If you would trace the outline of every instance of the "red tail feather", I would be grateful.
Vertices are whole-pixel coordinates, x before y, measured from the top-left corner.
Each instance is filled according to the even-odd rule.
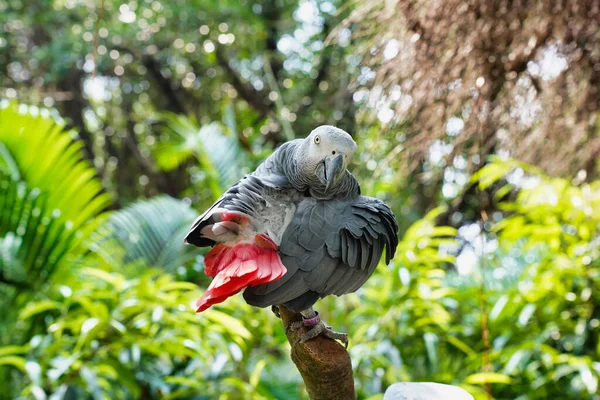
[[[265,235],[260,234],[255,236],[255,244],[241,243],[231,247],[221,244],[216,245],[205,257],[205,273],[214,278],[206,291],[196,304],[196,311],[200,312],[213,305],[221,302],[248,286],[252,286],[273,281],[282,277],[287,271],[280,258],[275,243]]]

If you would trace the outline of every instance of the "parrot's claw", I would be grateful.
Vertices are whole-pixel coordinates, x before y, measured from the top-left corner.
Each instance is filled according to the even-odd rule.
[[[300,329],[305,324],[301,321],[293,321],[285,328],[286,333],[290,331],[294,332]]]
[[[303,326],[306,326],[309,330],[303,334],[296,340],[294,344],[303,343],[320,335],[322,335],[333,340],[338,340],[343,343],[344,347],[348,348],[348,337],[345,333],[333,331],[330,326],[326,325],[320,318],[316,312],[312,318],[305,318],[304,316],[302,321],[294,321],[286,328],[286,332],[291,331],[295,332]]]
[[[346,333],[334,331],[330,328],[332,327],[325,326],[322,333],[321,334],[326,337],[335,340],[339,340],[343,344],[345,349],[349,348],[348,347],[349,341],[348,336]]]
[[[346,333],[338,332],[332,330],[323,323],[319,323],[303,334],[296,340],[295,344],[299,343],[303,343],[320,335],[321,335],[333,340],[339,340],[344,346],[347,349],[349,341]]]

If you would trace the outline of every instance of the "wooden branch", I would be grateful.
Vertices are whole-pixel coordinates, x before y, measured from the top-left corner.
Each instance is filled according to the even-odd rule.
[[[264,24],[267,32],[267,36],[265,42],[265,56],[269,57],[265,61],[269,63],[269,66],[277,82],[279,79],[280,73],[283,68],[283,62],[275,55],[279,53],[277,46],[280,36],[279,27],[282,23],[282,13],[283,11],[279,1],[269,0],[264,3],[262,15]]]
[[[312,103],[312,99],[318,95],[320,84],[327,78],[331,64],[331,46],[327,44],[327,40],[331,32],[331,25],[329,20],[325,20],[322,35],[325,39],[326,44],[325,48],[321,51],[320,56],[319,64],[316,75],[309,90],[301,97],[308,97],[311,99],[311,103],[307,104],[301,104],[296,114],[299,115],[303,115]]]
[[[271,63],[270,58],[265,53],[264,60],[264,65],[265,73],[269,87],[273,91],[277,94],[277,98],[274,102],[277,109],[276,116],[283,129],[284,136],[286,141],[290,141],[294,139],[295,135],[291,126],[290,122],[287,118],[282,115],[282,111],[285,107],[283,101],[282,95],[278,85],[276,76],[273,71],[271,67]]]
[[[174,88],[173,82],[169,79],[163,76],[161,72],[161,64],[156,58],[150,55],[143,55],[141,58],[142,63],[146,68],[148,70],[149,74],[156,83],[158,87],[167,100],[166,104],[164,108],[169,111],[179,114],[187,114],[187,110],[185,106],[185,101],[181,98],[180,91]]]
[[[83,144],[83,155],[86,160],[94,161],[95,155],[93,145],[94,139],[91,132],[87,128],[83,116],[85,109],[89,104],[83,95],[83,80],[85,75],[83,71],[76,68],[71,68],[57,84],[59,91],[71,93],[71,97],[63,100],[62,109],[62,115],[66,116],[71,122],[67,124],[66,129],[74,128],[77,132]]]
[[[303,326],[300,330],[293,332],[287,330],[286,335],[291,347],[291,358],[301,374],[311,400],[348,400],[356,398],[354,387],[353,371],[349,354],[341,344],[333,340],[320,336],[303,343],[296,343],[297,339],[308,330]],[[301,314],[293,312],[280,305],[278,309],[285,328],[295,321],[301,321]]]

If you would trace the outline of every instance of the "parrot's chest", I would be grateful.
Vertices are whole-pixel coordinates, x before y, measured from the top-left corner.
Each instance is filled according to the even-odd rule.
[[[257,232],[266,234],[279,246],[282,236],[293,217],[296,210],[296,204],[303,198],[302,194],[295,190],[281,190],[271,193],[265,196],[265,206],[259,212],[256,218],[255,223]]]

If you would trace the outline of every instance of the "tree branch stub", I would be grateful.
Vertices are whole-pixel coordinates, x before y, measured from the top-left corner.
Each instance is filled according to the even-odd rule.
[[[286,335],[291,347],[291,357],[302,377],[311,400],[350,400],[356,398],[351,360],[349,354],[341,344],[333,340],[319,336],[304,343],[296,342],[301,335],[308,330],[305,326],[296,331],[287,331]],[[301,314],[293,312],[280,305],[278,309],[285,329],[293,322],[302,320]]]

